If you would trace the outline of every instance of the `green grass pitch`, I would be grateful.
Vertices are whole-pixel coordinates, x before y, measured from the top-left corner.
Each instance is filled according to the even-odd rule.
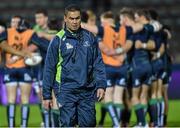
[[[171,100],[169,103],[169,109],[168,122],[168,126],[171,127],[180,126],[180,100]],[[41,119],[39,107],[36,105],[31,105],[30,110],[30,116],[28,126],[34,127],[36,126],[40,126],[41,122]],[[0,105],[0,127],[4,127],[7,126],[7,120],[6,111],[6,107],[1,105]],[[16,126],[20,126],[20,113],[21,115],[19,104],[16,110]],[[104,126],[112,126],[109,115],[105,117],[105,122]],[[96,107],[97,113],[96,118],[97,116],[97,122],[99,121],[100,117],[100,104],[97,104]],[[131,118],[131,124],[134,124],[136,120],[135,118],[134,111]]]

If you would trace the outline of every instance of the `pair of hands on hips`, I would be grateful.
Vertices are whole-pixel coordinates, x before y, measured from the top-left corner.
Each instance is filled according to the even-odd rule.
[[[137,40],[135,43],[135,48],[137,49],[146,48],[147,47],[146,44],[141,42],[142,41]]]

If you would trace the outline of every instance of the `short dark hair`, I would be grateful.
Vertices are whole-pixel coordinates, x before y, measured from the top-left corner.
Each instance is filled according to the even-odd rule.
[[[81,10],[76,4],[72,4],[70,5],[65,8],[64,14],[65,16],[69,13],[68,12],[72,11],[70,12],[79,11],[81,14]]]
[[[126,16],[132,20],[134,20],[135,19],[134,14],[134,10],[131,8],[124,7],[124,9],[123,7],[120,11],[120,15],[122,15]]]
[[[150,10],[144,9],[140,9],[135,12],[140,16],[143,16],[148,20],[152,19],[151,18],[149,11]]]
[[[37,14],[43,14],[44,16],[48,16],[48,13],[46,9],[39,9],[34,13]]]

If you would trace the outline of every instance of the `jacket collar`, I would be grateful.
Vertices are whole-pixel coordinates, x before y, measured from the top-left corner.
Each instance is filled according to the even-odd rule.
[[[64,29],[67,37],[79,39],[79,38],[81,34],[82,28],[80,28],[75,32],[71,31],[66,28],[66,25]]]

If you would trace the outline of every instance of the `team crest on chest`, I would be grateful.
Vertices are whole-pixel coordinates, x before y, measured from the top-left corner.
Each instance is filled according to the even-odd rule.
[[[66,48],[68,49],[72,49],[73,47],[74,46],[69,43],[66,43]]]
[[[85,41],[83,44],[84,47],[89,47],[90,45],[89,41]]]

